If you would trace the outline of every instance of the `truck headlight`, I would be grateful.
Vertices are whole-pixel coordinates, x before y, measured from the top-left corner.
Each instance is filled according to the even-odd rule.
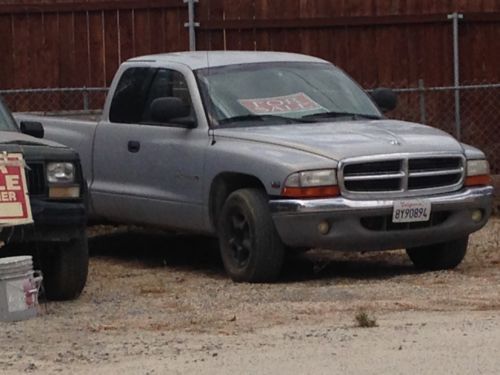
[[[468,160],[467,163],[466,177],[464,185],[467,186],[479,186],[490,185],[492,182],[490,174],[490,170],[488,161],[484,159],[478,160]]]
[[[490,170],[488,161],[483,159],[481,160],[468,160],[467,163],[467,176],[488,175],[490,174]]]
[[[67,162],[52,162],[47,164],[47,179],[49,183],[71,183],[75,181],[75,167],[73,163]]]
[[[339,194],[339,189],[337,185],[336,169],[326,169],[324,170],[316,170],[296,172],[292,174],[286,179],[282,193],[283,196],[298,198],[320,198],[338,196]]]

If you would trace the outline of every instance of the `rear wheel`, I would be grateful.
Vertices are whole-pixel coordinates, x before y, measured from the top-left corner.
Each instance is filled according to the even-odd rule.
[[[226,271],[234,281],[245,282],[267,282],[274,281],[279,275],[282,267],[284,256],[284,247],[274,226],[268,206],[268,197],[264,191],[257,189],[241,189],[232,193],[227,199],[222,209],[218,224],[218,232],[221,255]]]
[[[468,236],[459,239],[443,243],[412,248],[408,248],[406,251],[409,257],[415,266],[420,269],[431,270],[439,270],[452,269],[459,265],[465,256],[468,244]]]
[[[78,237],[67,242],[57,242],[46,244],[44,249],[39,252],[39,262],[43,275],[43,283],[47,298],[51,300],[70,300],[79,296],[85,285],[87,280],[89,259],[88,252],[88,244],[86,235],[83,231]]]

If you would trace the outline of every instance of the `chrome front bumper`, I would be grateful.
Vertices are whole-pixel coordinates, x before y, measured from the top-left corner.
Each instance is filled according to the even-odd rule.
[[[274,222],[281,239],[286,245],[294,247],[322,247],[337,250],[379,250],[412,247],[447,241],[459,238],[478,230],[486,224],[491,212],[494,189],[490,186],[465,188],[455,192],[417,198],[431,201],[433,213],[446,212],[448,218],[437,225],[416,229],[388,230],[384,231],[368,229],[362,225],[362,219],[367,218],[391,216],[395,200],[353,200],[341,197],[328,199],[297,200],[299,199],[271,200],[269,203]],[[331,228],[327,234],[321,234],[318,229],[318,225],[322,222],[327,222]],[[484,213],[481,220],[475,221],[471,218],[473,210],[480,210]]]

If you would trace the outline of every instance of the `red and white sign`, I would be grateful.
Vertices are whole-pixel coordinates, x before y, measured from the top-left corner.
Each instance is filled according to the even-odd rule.
[[[238,100],[238,102],[252,113],[258,115],[271,114],[283,114],[297,112],[307,112],[324,108],[304,93],[297,93],[291,95],[267,98],[245,99]]]
[[[25,164],[21,154],[0,154],[0,226],[11,226],[32,223],[32,216],[25,173]]]

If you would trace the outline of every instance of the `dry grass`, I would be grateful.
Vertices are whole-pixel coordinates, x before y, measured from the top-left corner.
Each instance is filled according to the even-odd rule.
[[[358,327],[365,328],[369,328],[378,327],[378,325],[375,317],[374,316],[370,316],[369,313],[364,310],[360,310],[356,313],[355,317],[355,321]]]

